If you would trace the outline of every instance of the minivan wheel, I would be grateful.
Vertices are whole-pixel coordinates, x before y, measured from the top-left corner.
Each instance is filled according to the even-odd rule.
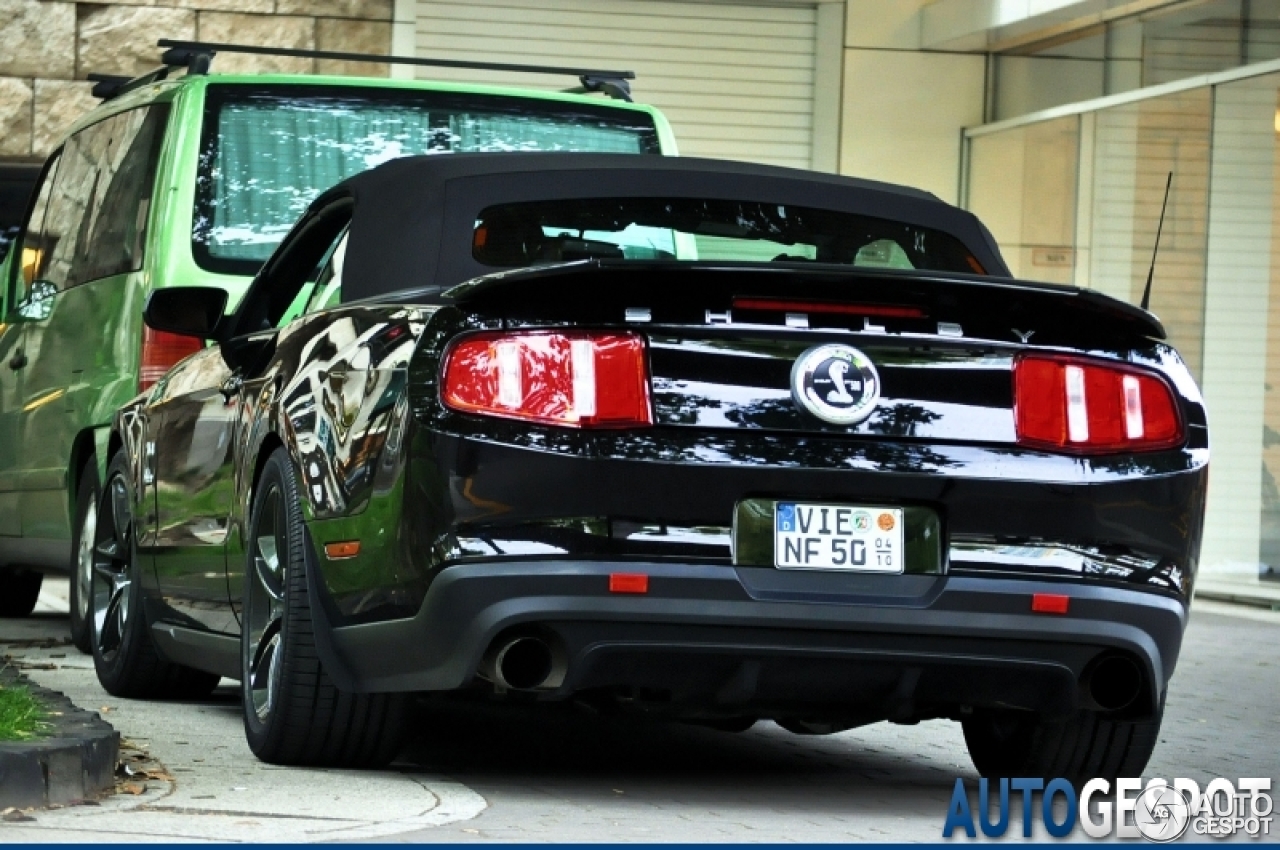
[[[304,530],[296,481],[289,455],[280,447],[266,461],[255,492],[249,526],[241,645],[243,713],[246,737],[252,751],[263,761],[277,764],[346,767],[378,767],[389,763],[399,751],[408,699],[402,694],[350,694],[337,689],[317,655],[307,585]]]
[[[1048,721],[1031,712],[1001,709],[978,712],[963,722],[964,736],[973,762],[979,773],[987,778],[1037,776],[1065,778],[1078,785],[1094,777],[1112,780],[1119,776],[1140,776],[1155,748],[1163,713],[1163,702],[1154,717],[1135,720],[1113,718],[1102,712],[1082,710],[1066,721]]]
[[[208,695],[218,683],[220,676],[171,663],[162,657],[154,645],[142,608],[142,591],[132,509],[133,500],[126,455],[121,450],[112,460],[98,505],[93,539],[89,605],[91,649],[98,678],[104,689],[115,696],[131,698],[197,698]]]
[[[9,618],[27,618],[33,611],[37,603],[44,576],[38,571],[22,569],[7,569],[0,572],[0,617]]]
[[[70,634],[73,644],[87,655],[92,652],[90,620],[89,616],[94,558],[94,548],[100,492],[96,460],[92,455],[86,463],[79,485],[77,493],[73,555],[69,597],[70,605]]]

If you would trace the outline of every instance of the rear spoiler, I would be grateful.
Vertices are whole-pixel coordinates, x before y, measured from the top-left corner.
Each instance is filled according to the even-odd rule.
[[[1159,319],[1148,311],[1096,291],[1069,286],[976,275],[827,266],[801,262],[752,263],[645,261],[593,259],[493,273],[449,288],[440,294],[450,302],[477,307],[555,310],[552,304],[585,300],[601,306],[648,308],[658,314],[664,304],[684,311],[693,306],[722,313],[732,308],[733,298],[745,296],[822,298],[827,300],[918,305],[931,319],[982,330],[987,338],[1018,341],[1029,331],[1044,337],[1138,337],[1162,340],[1168,335]]]

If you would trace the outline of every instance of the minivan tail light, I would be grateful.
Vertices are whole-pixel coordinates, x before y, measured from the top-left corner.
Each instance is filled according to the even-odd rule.
[[[143,392],[149,389],[171,368],[187,357],[204,349],[204,341],[194,337],[169,333],[144,326],[141,351],[138,392]]]
[[[1014,395],[1015,421],[1018,443],[1073,452],[1145,451],[1171,447],[1183,442],[1184,432],[1173,390],[1161,376],[1137,368],[1072,357],[1039,354],[1018,356],[1014,364]]]
[[[452,410],[571,427],[620,428],[652,425],[645,343],[639,335],[626,333],[559,331],[512,333],[485,332],[469,335],[455,342],[445,355],[441,385],[443,404]]]

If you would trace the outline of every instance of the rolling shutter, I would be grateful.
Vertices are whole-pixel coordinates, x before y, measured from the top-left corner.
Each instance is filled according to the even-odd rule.
[[[670,119],[682,155],[719,157],[806,168],[812,165],[816,5],[769,5],[631,0],[418,0],[414,34],[417,56],[436,58],[634,70],[633,94],[637,102],[655,105]],[[419,78],[496,82],[551,89],[572,87],[574,80],[534,75],[505,75],[447,69],[417,68]]]

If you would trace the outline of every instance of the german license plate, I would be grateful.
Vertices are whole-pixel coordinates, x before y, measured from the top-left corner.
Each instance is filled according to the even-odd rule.
[[[904,573],[904,522],[902,508],[893,508],[786,502],[777,502],[775,506],[775,566],[781,569],[816,569],[884,573]]]

